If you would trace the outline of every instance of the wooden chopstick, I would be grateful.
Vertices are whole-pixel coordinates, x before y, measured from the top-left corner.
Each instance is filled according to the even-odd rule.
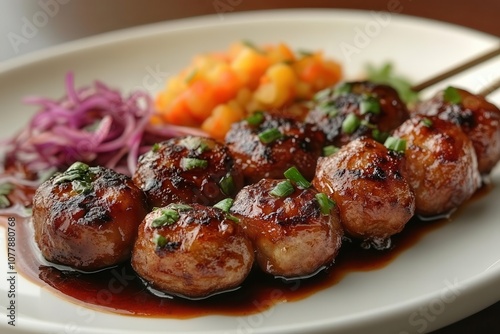
[[[498,89],[500,88],[500,79],[498,79],[498,80],[489,85],[481,90],[478,94],[482,96],[486,96],[492,93]]]
[[[412,87],[412,91],[419,92],[437,83],[461,72],[465,70],[478,65],[481,63],[500,55],[500,44],[497,48],[458,66],[421,83]],[[493,85],[488,88],[484,89],[479,95],[488,95],[499,87]],[[500,85],[497,81],[495,84]],[[492,88],[493,86],[493,90],[489,90]],[[484,91],[487,94],[483,94]]]

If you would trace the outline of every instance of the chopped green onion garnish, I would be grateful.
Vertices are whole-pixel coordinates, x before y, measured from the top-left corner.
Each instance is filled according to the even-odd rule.
[[[87,193],[91,191],[92,187],[90,182],[76,180],[72,182],[72,190],[75,191],[80,194],[85,193]]]
[[[160,144],[159,143],[155,143],[154,145],[153,143],[153,147],[152,145],[151,151],[155,153],[159,151],[160,147]]]
[[[161,215],[154,219],[151,224],[154,227],[159,227],[167,225],[171,225],[175,223],[179,220],[180,216],[178,212],[187,211],[194,209],[190,205],[179,203],[172,203],[163,208],[154,208],[153,211],[161,210]]]
[[[293,182],[299,187],[303,189],[308,189],[311,185],[311,183],[305,179],[298,169],[295,167],[291,167],[284,172],[284,176],[289,180]]]
[[[240,221],[238,217],[235,216],[230,214],[226,214],[226,218],[233,221],[234,222],[239,223],[239,221]]]
[[[368,128],[372,129],[376,129],[378,127],[375,124],[371,123],[368,121],[363,119],[363,121],[362,119],[360,125],[365,127]]]
[[[456,88],[449,86],[444,90],[444,94],[443,97],[446,102],[453,104],[457,104],[461,103],[462,99],[460,94],[458,90]]]
[[[172,203],[166,206],[168,207],[165,208],[179,211],[188,211],[193,209],[192,207],[186,204],[178,203]]]
[[[272,195],[278,197],[285,197],[290,195],[294,192],[294,188],[292,184],[288,179],[277,184],[274,188],[270,193]]]
[[[208,165],[208,161],[202,159],[192,158],[182,158],[180,162],[180,165],[183,170],[190,170],[196,168],[207,168]]]
[[[372,132],[372,138],[376,140],[377,142],[384,143],[387,138],[389,137],[389,133],[387,132],[381,131],[378,129],[373,129]]]
[[[270,128],[258,134],[258,137],[262,143],[266,144],[274,142],[274,141],[282,138],[283,136],[279,129],[275,128]]]
[[[82,180],[86,178],[87,173],[89,170],[89,166],[86,164],[80,162],[76,162],[70,166],[65,172],[54,177],[53,183],[55,184],[59,184],[76,180]]]
[[[344,120],[342,124],[342,130],[344,133],[351,134],[356,131],[359,127],[361,123],[361,121],[355,114],[351,113],[344,119]]]
[[[230,198],[227,198],[220,201],[214,205],[212,206],[215,208],[221,209],[223,211],[227,213],[229,211],[233,204],[234,200]]]
[[[71,170],[68,174],[68,172],[65,172],[61,174],[59,174],[54,177],[53,184],[61,184],[63,183],[81,179],[83,175],[81,173],[77,172],[71,172]]]
[[[363,115],[367,113],[378,114],[380,114],[381,110],[381,107],[379,102],[375,97],[371,96],[364,96],[360,103],[360,113]]]
[[[171,225],[177,222],[180,217],[178,212],[173,209],[166,208],[161,211],[161,215],[154,219],[151,224],[152,227],[160,227],[168,225]]]
[[[67,172],[71,171],[76,170],[84,172],[88,171],[90,167],[86,164],[81,162],[76,162],[72,164],[66,171]]]
[[[168,242],[167,238],[164,237],[164,236],[157,234],[155,237],[154,242],[158,248],[161,248],[165,246]]]
[[[333,145],[331,145],[323,147],[323,156],[329,156],[338,152],[339,150],[339,148]]]
[[[329,117],[334,117],[338,115],[339,113],[339,111],[337,107],[336,106],[334,101],[327,101],[322,103],[318,106],[318,107],[320,111],[324,113]]]
[[[332,95],[333,89],[331,88],[326,88],[316,93],[313,98],[314,101],[319,102],[324,100],[328,98]]]
[[[298,54],[303,57],[309,57],[313,55],[314,53],[310,51],[301,49],[297,51]]]
[[[330,214],[330,210],[335,206],[335,202],[329,198],[326,194],[322,193],[319,193],[315,195],[315,197],[319,204],[321,213],[324,215],[326,215]]]
[[[53,183],[54,185],[63,184],[61,183],[71,182],[73,190],[78,193],[86,193],[92,190],[91,178],[92,176],[92,169],[87,164],[80,162],[75,162],[64,172],[60,174],[54,176]]]
[[[253,126],[257,126],[261,124],[264,120],[264,113],[261,111],[257,111],[255,112],[246,118],[247,123]]]
[[[432,120],[428,118],[423,118],[421,121],[422,124],[427,127],[431,127],[433,124]]]
[[[7,183],[0,184],[0,195],[9,195],[12,190],[13,190],[14,186],[13,184],[7,182]]]
[[[391,63],[386,63],[379,66],[375,66],[368,64],[366,68],[367,72],[367,79],[373,82],[381,84],[386,84],[393,87],[398,93],[402,100],[407,103],[413,103],[418,101],[419,97],[418,93],[412,90],[412,83],[406,78],[396,73]]]
[[[400,153],[404,153],[406,149],[406,140],[391,136],[386,139],[384,146],[386,147],[390,150]]]
[[[347,82],[345,82],[340,84],[335,87],[335,95],[345,95],[351,93],[352,89],[352,84]]]
[[[1,209],[9,207],[11,203],[10,202],[7,196],[5,195],[0,195],[0,207]]]
[[[196,151],[199,155],[208,149],[209,149],[209,145],[205,139],[204,138],[196,137],[186,137],[179,141],[179,145],[183,146],[189,150],[194,151]]]
[[[246,40],[242,40],[241,43],[246,46],[254,50],[259,53],[263,53],[263,51],[255,45],[252,41]]]
[[[219,186],[221,190],[225,195],[230,196],[234,194],[236,190],[233,177],[229,173],[225,175],[227,176],[222,177],[220,181],[219,182]]]

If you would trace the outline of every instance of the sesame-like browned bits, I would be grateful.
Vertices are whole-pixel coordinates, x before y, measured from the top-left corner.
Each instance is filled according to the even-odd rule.
[[[192,298],[201,298],[238,287],[250,272],[254,259],[254,250],[250,242],[239,225],[228,217],[226,213],[219,209],[198,204],[189,205],[177,203],[173,203],[165,207],[157,209],[148,214],[139,228],[138,238],[135,244],[132,257],[132,265],[135,271],[154,288],[169,294]]]
[[[319,160],[316,175],[312,183],[318,190],[327,194],[336,202],[339,209],[341,222],[347,234],[353,237],[371,242],[375,245],[385,245],[389,237],[401,231],[414,213],[415,207],[415,198],[406,179],[404,166],[405,160],[402,154],[388,149],[382,144],[370,138],[361,137],[345,145],[336,153]]]
[[[319,270],[332,264],[335,257],[341,245],[343,231],[340,225],[337,209],[333,204],[321,207],[317,197],[319,193],[314,188],[301,189],[286,180],[263,179],[257,183],[244,187],[237,196],[231,209],[231,213],[240,219],[240,223],[253,243],[256,250],[257,263],[264,272],[277,276],[292,278],[308,276],[314,274]]]
[[[475,150],[478,162],[478,169],[481,174],[488,174],[500,160],[500,109],[481,96],[472,94],[465,90],[452,87],[446,89],[436,94],[433,98],[418,105],[415,110],[416,114],[427,116],[437,116],[442,119],[446,120],[458,125],[471,140]]]
[[[396,90],[389,86],[366,81],[358,82],[344,82],[316,94],[314,106],[306,118],[306,122],[315,125],[326,134],[328,144],[340,147],[361,136],[366,136],[383,143],[390,133],[410,116],[406,106],[401,100]]]
[[[112,266],[129,259],[130,255],[137,233],[137,228],[147,212],[147,205],[145,197],[142,191],[134,185],[130,178],[103,167],[90,167],[81,163],[75,163],[66,172],[57,175],[46,181],[37,189],[33,201],[33,222],[35,234],[35,240],[39,247],[43,256],[49,261],[70,266],[74,268],[86,271],[92,271]]]
[[[241,169],[248,184],[257,182],[263,178],[281,178],[285,170],[292,166],[296,166],[301,173],[310,181],[313,177],[318,157],[322,154],[325,138],[324,134],[310,125],[291,119],[263,113],[260,122],[250,122],[246,120],[233,124],[225,139],[226,143]]]
[[[416,197],[416,212],[422,216],[433,216],[447,213],[457,207],[470,197],[478,188],[481,181],[477,166],[477,161],[473,146],[469,139],[458,126],[449,122],[436,117],[415,116],[401,125],[393,134],[406,140],[407,144],[406,155],[408,172],[407,177]]]
[[[133,180],[145,193],[152,207],[161,207],[173,202],[198,203],[206,205],[212,205],[227,197],[233,197],[243,185],[243,177],[232,156],[225,145],[212,139],[200,137],[189,136],[182,138],[174,138],[156,145],[148,152],[140,157],[136,171],[133,176]]]

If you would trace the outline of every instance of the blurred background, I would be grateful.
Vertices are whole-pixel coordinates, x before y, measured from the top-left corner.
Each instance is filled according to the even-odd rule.
[[[387,10],[391,6],[401,6],[402,10],[401,14],[424,17],[457,24],[498,36],[500,36],[500,1],[496,0],[443,0],[439,1],[427,0],[181,0],[105,0],[0,0],[0,62],[53,45],[108,31],[155,22],[202,15],[216,15],[253,10],[284,8],[344,8],[378,10]]]
[[[151,23],[203,15],[213,15],[214,19],[223,19],[223,15],[240,12],[267,9],[290,8],[342,8],[372,10],[389,10],[395,6],[400,6],[402,14],[442,21],[471,28],[500,38],[500,0],[443,0],[439,1],[429,0],[146,0],[140,1],[132,0],[0,0],[0,63],[55,45],[105,32]],[[500,333],[500,323],[498,319],[500,308],[500,302],[482,312],[437,332],[435,334],[484,333]]]

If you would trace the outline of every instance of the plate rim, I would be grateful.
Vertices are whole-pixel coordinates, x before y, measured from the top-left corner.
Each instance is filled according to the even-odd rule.
[[[290,20],[290,16],[298,17],[305,16],[309,17],[316,16],[324,19],[332,15],[348,15],[350,20],[355,16],[359,21],[362,16],[366,16],[373,12],[384,12],[374,10],[335,8],[288,8],[286,9],[252,10],[246,11],[226,13],[229,20],[213,21],[220,14],[211,14],[154,22],[100,33],[61,43],[13,57],[0,63],[0,75],[19,68],[57,56],[62,56],[111,43],[120,43],[130,39],[135,39],[143,37],[169,33],[179,30],[187,30],[214,26],[233,25],[239,22],[232,22],[246,20],[245,23],[271,19]],[[444,21],[401,13],[390,13],[398,21],[404,22],[419,23],[427,22],[441,29],[461,30],[466,33],[480,39],[499,39],[491,34],[460,25]]]
[[[133,39],[160,34],[169,33],[181,29],[196,29],[205,26],[203,22],[213,20],[217,13],[203,16],[193,17],[169,21],[164,21],[103,33],[60,44],[46,49],[36,51],[17,57],[0,64],[0,77],[10,71],[48,59],[55,56],[69,56],[74,53],[111,43],[120,43],[129,39]],[[278,11],[284,16],[292,15],[297,16],[313,16],[317,15],[324,17],[334,14],[348,14],[352,16],[368,15],[371,11],[361,10],[335,9],[322,10],[316,8],[312,9],[263,10],[231,13],[232,19],[239,20],[243,17],[250,21],[253,16],[275,16]],[[479,31],[449,23],[425,18],[401,14],[394,14],[397,20],[408,21],[412,23],[429,21],[443,29],[464,29],[469,34],[474,34],[478,38],[495,39],[496,37]],[[500,278],[500,267],[497,263],[487,275],[479,274],[462,282],[473,286],[478,290],[486,284],[493,284],[489,281]],[[419,304],[418,300],[423,299],[428,300],[429,297],[434,297],[439,291],[424,296],[392,306],[389,308],[413,310]],[[363,312],[373,317],[388,311],[378,309],[375,311]],[[316,320],[315,327],[325,329],[329,322],[317,324]],[[38,319],[33,319],[34,324],[47,323]],[[180,24],[182,27],[178,29],[172,28]],[[217,26],[222,25],[213,23],[209,26]],[[190,25],[196,21],[198,25]],[[229,26],[235,22],[228,22]],[[111,328],[109,333],[114,332]],[[85,328],[86,332],[90,328]],[[97,328],[96,331],[102,332]],[[128,35],[132,32],[132,36]]]

